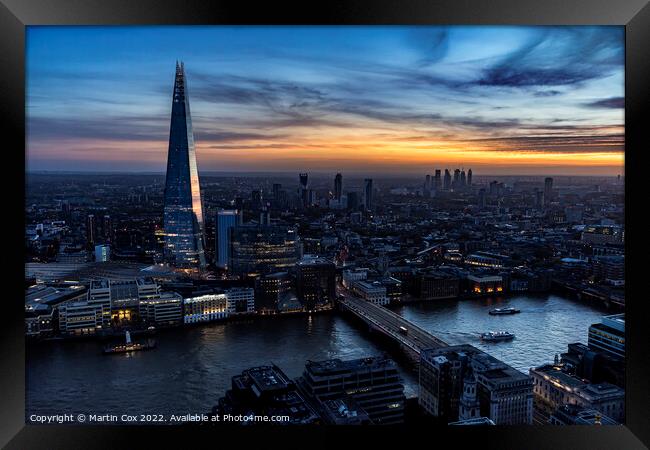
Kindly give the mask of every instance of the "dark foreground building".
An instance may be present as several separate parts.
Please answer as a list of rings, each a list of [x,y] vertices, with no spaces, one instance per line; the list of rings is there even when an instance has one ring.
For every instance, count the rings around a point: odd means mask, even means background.
[[[189,101],[186,89],[186,81],[183,63],[177,63],[173,97],[164,200],[164,231],[165,235],[164,256],[165,261],[175,267],[196,271],[202,270],[206,264],[204,251],[203,216],[198,174],[197,169]]]
[[[222,422],[230,422],[267,423],[272,420],[274,424],[311,424],[320,423],[320,417],[304,400],[300,393],[296,389],[294,382],[277,366],[261,366],[248,369],[232,378],[232,387],[219,401],[212,413],[222,415]]]
[[[422,350],[420,362],[420,404],[427,413],[450,422],[486,417],[490,419],[497,425],[532,424],[533,400],[533,383],[531,378],[484,352],[469,344]]]
[[[404,419],[405,398],[403,385],[395,361],[382,357],[370,357],[345,361],[335,359],[317,362],[309,361],[306,365],[304,373],[297,381],[299,387],[308,398],[324,403],[330,400],[351,397],[365,412],[374,424],[389,424],[402,423]]]

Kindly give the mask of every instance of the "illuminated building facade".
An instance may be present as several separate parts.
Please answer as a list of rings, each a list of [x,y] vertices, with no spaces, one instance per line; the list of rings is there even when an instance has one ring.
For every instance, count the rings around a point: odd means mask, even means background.
[[[192,323],[207,322],[215,320],[224,319],[228,317],[227,304],[227,299],[225,293],[219,293],[217,294],[209,294],[201,295],[184,299],[184,323]]]
[[[502,293],[503,291],[503,277],[496,275],[468,275],[467,277],[469,293],[473,295],[488,295]]]
[[[594,324],[589,327],[588,336],[588,347],[611,356],[618,358],[625,358],[625,314],[618,314],[616,315],[604,316],[601,323]]]
[[[277,225],[244,225],[230,228],[231,241],[230,269],[234,274],[252,276],[286,270],[295,265],[299,252],[297,232],[293,227]]]
[[[564,372],[560,367],[551,364],[529,369],[533,381],[534,393],[538,401],[549,410],[553,411],[566,405],[574,405],[584,408],[596,410],[620,423],[624,422],[625,412],[625,392],[622,388],[606,382],[595,384],[590,384],[575,376]]]
[[[177,63],[173,97],[164,201],[164,229],[165,235],[164,260],[172,266],[195,271],[201,271],[206,265],[204,250],[204,229],[201,196],[197,168],[191,117],[183,63]]]

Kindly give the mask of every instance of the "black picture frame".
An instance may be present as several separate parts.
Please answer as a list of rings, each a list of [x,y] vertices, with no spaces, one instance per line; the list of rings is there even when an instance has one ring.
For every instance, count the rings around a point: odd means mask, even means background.
[[[483,448],[539,448],[640,449],[650,445],[648,346],[650,342],[645,314],[642,275],[643,252],[640,240],[644,235],[641,208],[635,209],[643,192],[642,152],[647,150],[646,132],[649,101],[650,67],[650,6],[646,0],[619,2],[608,0],[431,0],[378,0],[332,1],[297,5],[224,1],[169,0],[0,0],[1,65],[0,88],[2,121],[6,128],[2,147],[8,166],[2,178],[6,212],[5,244],[17,240],[15,252],[5,248],[3,260],[8,261],[11,269],[5,269],[5,286],[11,287],[2,304],[2,347],[0,444],[11,449],[52,448],[133,448],[139,440],[150,448],[159,443],[191,443],[199,436],[209,446],[232,445],[245,448],[254,444],[296,447],[353,445],[352,438],[366,446],[463,446],[470,443]],[[541,426],[507,427],[449,427],[445,429],[420,429],[414,426],[358,428],[257,428],[254,433],[241,428],[105,426],[47,426],[25,425],[25,358],[23,294],[20,281],[24,275],[21,240],[14,237],[24,234],[24,201],[19,184],[24,182],[24,166],[25,136],[25,25],[125,25],[129,24],[396,24],[587,25],[624,25],[626,30],[625,149],[626,195],[626,322],[626,425],[615,427],[563,427]],[[639,271],[631,270],[639,263]]]

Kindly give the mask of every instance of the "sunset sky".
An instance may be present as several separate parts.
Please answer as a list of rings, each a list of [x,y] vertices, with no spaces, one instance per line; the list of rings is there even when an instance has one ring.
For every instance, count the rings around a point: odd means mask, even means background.
[[[27,170],[161,172],[165,171],[175,65],[177,58],[185,64],[200,173],[215,171],[327,171],[430,174],[434,168],[471,167],[476,174],[620,174],[624,161],[624,27],[180,27],[27,27]]]

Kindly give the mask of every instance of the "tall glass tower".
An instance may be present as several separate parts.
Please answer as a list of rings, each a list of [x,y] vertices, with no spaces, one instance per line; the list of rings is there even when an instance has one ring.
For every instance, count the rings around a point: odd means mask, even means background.
[[[186,80],[183,63],[177,62],[173,97],[164,199],[164,230],[165,234],[164,255],[165,261],[175,267],[200,271],[205,267],[204,240],[204,227],[201,197],[197,168],[189,101],[186,88]]]

